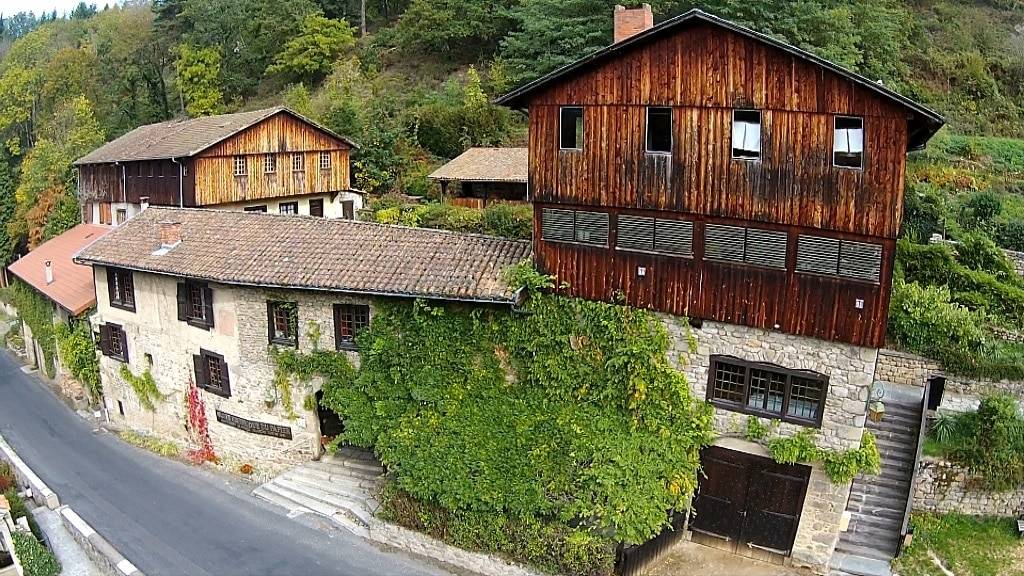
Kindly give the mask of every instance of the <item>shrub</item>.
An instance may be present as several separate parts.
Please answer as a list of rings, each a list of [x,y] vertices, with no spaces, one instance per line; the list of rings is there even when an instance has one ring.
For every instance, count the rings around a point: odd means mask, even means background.
[[[1014,397],[1006,393],[984,397],[977,410],[956,415],[945,415],[933,425],[929,435],[938,442],[947,458],[966,467],[981,480],[984,487],[995,490],[1009,490],[1024,487],[1024,418]]]
[[[483,231],[487,234],[509,238],[520,239],[531,239],[532,233],[533,207],[529,205],[492,204],[485,208],[482,215],[483,225]]]
[[[1024,252],[1024,221],[1016,220],[1013,221],[1000,223],[996,231],[996,239],[1001,246],[1007,249]]]
[[[15,552],[24,570],[24,576],[57,576],[61,571],[60,564],[51,552],[39,542],[36,536],[22,532],[14,531],[12,536]]]
[[[12,488],[17,488],[17,482],[13,468],[9,463],[0,460],[0,493],[3,493]]]
[[[70,326],[64,322],[55,326],[55,334],[62,361],[69,372],[81,383],[86,387],[93,402],[98,402],[102,395],[97,349],[87,322],[82,321]]]
[[[930,357],[942,359],[967,356],[980,352],[984,343],[984,334],[981,328],[983,316],[951,301],[948,289],[932,286],[926,287],[916,282],[908,283],[896,278],[893,285],[888,322],[888,336],[901,346]]]
[[[969,233],[959,239],[960,243],[956,248],[956,260],[970,269],[991,273],[1001,280],[1013,284],[1020,284],[1016,270],[1004,251],[997,246],[989,237],[981,233]]]
[[[915,238],[921,241],[925,241],[930,238],[933,233],[943,233],[942,223],[946,208],[944,197],[931,186],[926,184],[909,185],[905,195],[905,203],[902,236],[910,238]]]
[[[29,525],[31,531],[37,538],[42,539],[42,532],[35,519],[29,510],[27,505],[23,498],[19,495],[16,488],[10,488],[3,493],[10,506],[11,517],[14,519],[25,517]]]
[[[1002,212],[1002,203],[1000,197],[992,191],[980,191],[972,194],[962,206],[959,216],[959,223],[967,229],[993,230],[995,218]]]

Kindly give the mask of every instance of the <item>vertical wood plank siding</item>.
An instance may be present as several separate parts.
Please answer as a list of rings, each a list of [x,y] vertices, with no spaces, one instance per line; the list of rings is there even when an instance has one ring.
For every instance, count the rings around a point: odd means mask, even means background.
[[[87,164],[79,167],[79,187],[82,201],[139,203],[142,197],[148,197],[151,204],[175,206],[179,205],[179,195],[183,196],[184,206],[194,206],[191,202],[191,179],[186,176],[184,188],[180,187],[179,181],[181,167],[170,160],[147,160],[117,164]],[[178,161],[188,166],[190,160],[185,158]]]

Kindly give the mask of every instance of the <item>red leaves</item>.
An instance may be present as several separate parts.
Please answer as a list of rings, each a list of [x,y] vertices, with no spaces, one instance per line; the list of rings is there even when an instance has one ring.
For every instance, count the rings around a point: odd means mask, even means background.
[[[209,434],[205,404],[194,382],[190,379],[186,396],[188,412],[188,429],[193,440],[199,446],[186,452],[186,456],[193,464],[201,464],[205,462],[219,463],[219,459],[214,450]]]

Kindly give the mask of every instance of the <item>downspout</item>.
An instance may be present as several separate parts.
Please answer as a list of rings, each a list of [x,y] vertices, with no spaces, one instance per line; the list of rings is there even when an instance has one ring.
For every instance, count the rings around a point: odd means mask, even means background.
[[[184,179],[183,170],[183,166],[176,158],[172,157],[171,161],[179,166],[179,207],[183,209],[183,185]]]

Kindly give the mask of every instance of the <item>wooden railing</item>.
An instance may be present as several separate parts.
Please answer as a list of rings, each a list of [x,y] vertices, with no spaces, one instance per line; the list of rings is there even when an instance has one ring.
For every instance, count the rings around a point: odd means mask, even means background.
[[[910,482],[908,497],[905,509],[903,521],[900,534],[901,535],[897,551],[897,556],[902,554],[909,528],[911,514],[913,505],[920,460],[922,456],[927,430],[927,416],[931,386],[931,380],[927,380],[925,383],[923,396],[921,406],[921,412],[919,422],[919,433]]]

